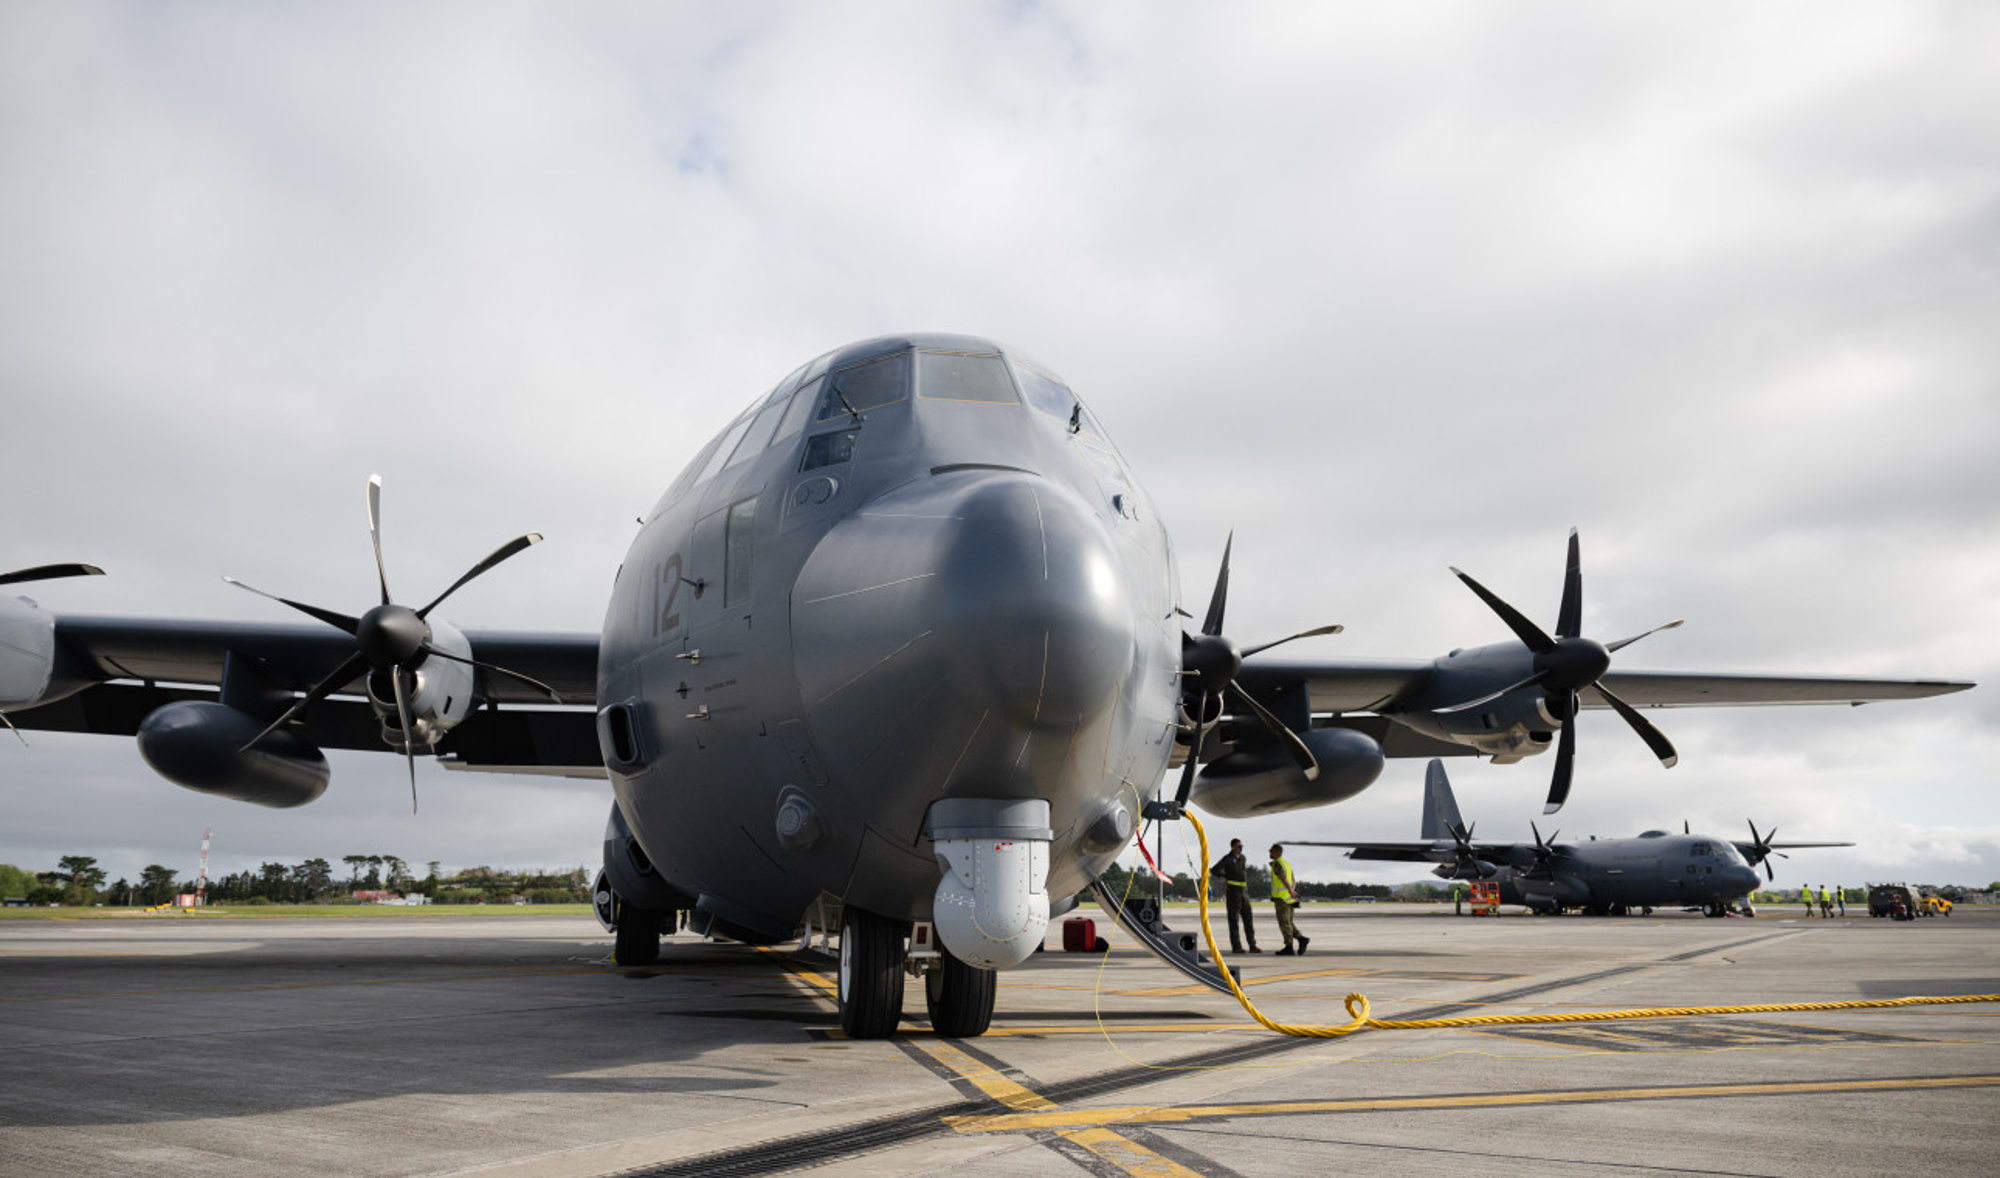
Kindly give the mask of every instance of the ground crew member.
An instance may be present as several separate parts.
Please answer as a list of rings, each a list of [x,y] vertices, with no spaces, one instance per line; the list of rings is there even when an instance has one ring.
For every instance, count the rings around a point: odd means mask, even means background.
[[[1814,900],[1811,885],[1802,885],[1801,890],[1801,898],[1804,904],[1804,915],[1809,918],[1814,915]]]
[[[1832,898],[1830,890],[1826,885],[1822,884],[1819,891],[1821,914],[1824,918],[1831,919],[1833,915],[1832,908]]]
[[[1255,942],[1252,907],[1247,892],[1247,862],[1241,839],[1231,839],[1229,852],[1210,868],[1211,876],[1223,880],[1232,952],[1241,954],[1247,941],[1249,953],[1261,953]]]
[[[1836,887],[1834,890],[1834,898],[1838,915],[1844,917],[1845,913],[1844,902],[1844,887]]]
[[[1303,955],[1309,942],[1308,938],[1298,934],[1294,922],[1293,911],[1297,906],[1296,876],[1289,862],[1283,858],[1283,846],[1274,843],[1270,849],[1271,895],[1280,932],[1285,943],[1277,955]]]

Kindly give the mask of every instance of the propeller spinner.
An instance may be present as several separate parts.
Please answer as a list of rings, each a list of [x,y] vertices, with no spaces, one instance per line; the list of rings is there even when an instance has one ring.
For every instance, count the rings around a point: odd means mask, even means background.
[[[1567,565],[1555,636],[1551,636],[1473,578],[1454,567],[1452,571],[1499,616],[1534,655],[1529,676],[1472,700],[1437,709],[1439,715],[1475,708],[1523,687],[1544,687],[1547,711],[1561,723],[1555,766],[1544,814],[1556,813],[1565,802],[1571,788],[1575,747],[1575,719],[1580,707],[1580,691],[1593,688],[1645,742],[1665,767],[1672,767],[1678,760],[1674,746],[1653,724],[1603,684],[1602,677],[1610,667],[1610,655],[1646,636],[1683,625],[1679,619],[1606,645],[1580,635],[1582,605],[1579,538],[1576,529],[1570,529]]]
[[[416,690],[415,671],[431,655],[523,682],[560,703],[562,698],[549,686],[526,675],[446,651],[433,644],[427,616],[450,595],[475,578],[543,539],[538,533],[527,533],[496,549],[419,610],[394,603],[387,580],[380,539],[381,476],[369,476],[367,495],[369,521],[382,602],[357,618],[264,592],[233,577],[223,577],[227,583],[276,601],[354,636],[356,650],[244,747],[283,726],[365,670],[387,680],[395,706],[411,781],[413,814],[417,808],[413,721],[409,704]]]

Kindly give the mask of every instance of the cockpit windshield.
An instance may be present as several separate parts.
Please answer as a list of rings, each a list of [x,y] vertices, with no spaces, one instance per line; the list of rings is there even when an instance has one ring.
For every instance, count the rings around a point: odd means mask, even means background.
[[[1019,400],[1005,363],[999,355],[940,351],[919,351],[917,355],[917,374],[919,395],[924,399],[935,400],[1005,404],[1018,404]]]

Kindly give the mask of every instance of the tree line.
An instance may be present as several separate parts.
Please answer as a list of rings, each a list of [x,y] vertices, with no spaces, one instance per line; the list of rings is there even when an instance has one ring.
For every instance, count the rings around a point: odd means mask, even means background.
[[[1390,898],[1395,889],[1387,885],[1353,883],[1344,881],[1322,882],[1299,879],[1296,886],[1301,900],[1341,900],[1359,896]],[[1101,877],[1115,896],[1136,895],[1156,894],[1160,887],[1160,878],[1147,869],[1135,873],[1115,863]],[[1164,881],[1167,898],[1192,901],[1198,898],[1200,883],[1184,871],[1175,873]],[[1270,870],[1253,863],[1246,864],[1246,886],[1251,900],[1262,902],[1270,898]],[[1221,881],[1211,882],[1210,897],[1212,901],[1221,900]]]
[[[312,858],[296,864],[266,862],[257,869],[226,874],[209,880],[206,893],[209,904],[292,904],[353,902],[354,893],[374,891],[427,896],[434,903],[476,904],[509,902],[518,895],[530,903],[570,903],[590,901],[590,877],[583,866],[559,872],[503,870],[481,865],[445,875],[439,861],[429,861],[424,877],[416,877],[406,861],[394,855],[343,855],[344,877],[327,858]],[[162,864],[146,865],[135,883],[123,877],[111,883],[92,856],[62,855],[53,871],[33,871],[0,863],[0,898],[20,899],[33,906],[155,906],[195,891],[195,881]]]

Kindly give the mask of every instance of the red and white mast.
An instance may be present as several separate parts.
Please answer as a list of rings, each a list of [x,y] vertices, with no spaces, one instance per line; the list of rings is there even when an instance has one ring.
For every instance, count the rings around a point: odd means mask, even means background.
[[[208,862],[211,838],[210,828],[205,827],[202,838],[201,851],[195,898],[196,906],[204,906],[208,868]]]

